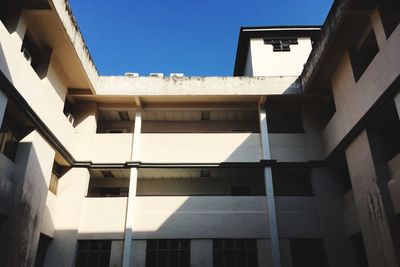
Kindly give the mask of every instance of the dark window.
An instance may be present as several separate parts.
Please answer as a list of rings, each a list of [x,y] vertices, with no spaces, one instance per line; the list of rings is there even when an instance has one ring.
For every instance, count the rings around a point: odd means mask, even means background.
[[[127,197],[129,193],[129,188],[127,187],[89,187],[88,197]]]
[[[146,267],[190,267],[190,240],[181,239],[175,239],[173,240],[147,240],[146,259]]]
[[[362,39],[358,46],[354,47],[350,49],[350,57],[355,81],[358,81],[367,68],[374,58],[379,51],[379,49],[374,31],[371,27],[366,33],[366,34]]]
[[[382,22],[387,39],[388,38],[389,38],[392,33],[396,28],[400,22],[400,2],[397,0],[384,0],[379,3],[378,8]]]
[[[32,37],[27,32],[24,37],[23,42],[21,47],[21,51],[26,59],[41,79],[45,77],[47,74],[49,63],[50,65],[51,54],[52,52],[50,47],[44,47],[40,48],[34,41]]]
[[[49,237],[43,234],[40,234],[40,236],[37,250],[36,254],[35,267],[42,267],[44,266],[45,258],[48,246],[52,239]]]
[[[284,97],[275,97],[277,98],[270,97],[270,100],[267,100],[266,107],[267,124],[269,133],[304,133],[302,118],[302,108],[301,104],[297,101]]]
[[[17,151],[19,140],[15,132],[10,128],[6,126],[3,126],[0,131],[0,153],[4,154],[6,157],[13,161],[15,160],[15,158]]]
[[[258,267],[257,250],[257,240],[253,239],[213,239],[213,267]]]
[[[354,235],[350,237],[351,245],[352,243],[353,253],[356,261],[357,267],[368,267],[368,263],[364,245],[363,238],[361,232],[359,233]]]
[[[325,262],[325,256],[323,243],[322,239],[313,238],[307,239],[309,238],[297,238],[295,239],[290,239],[292,259],[293,267],[321,267],[326,266]]]
[[[249,196],[251,195],[251,191],[250,187],[240,186],[232,186],[231,189],[231,195],[234,196]]]
[[[52,173],[49,186],[49,189],[52,193],[57,194],[58,183],[59,179],[61,176],[61,169],[60,165],[56,162],[54,161],[52,169]]]
[[[272,171],[273,182],[274,188],[274,192],[276,196],[312,196],[313,192],[312,185],[310,177],[310,168],[280,167],[278,168],[273,168]]]
[[[336,112],[336,107],[332,90],[332,88],[330,88],[330,89],[323,98],[323,106],[321,111],[322,121],[322,125],[323,129],[325,127]]]
[[[268,44],[273,46],[273,51],[276,52],[289,52],[290,50],[290,45],[296,45],[298,44],[298,40],[295,38],[275,38],[271,39],[264,39],[264,44]]]
[[[111,247],[111,240],[78,240],[78,248],[76,264],[77,267],[107,267],[109,266]]]

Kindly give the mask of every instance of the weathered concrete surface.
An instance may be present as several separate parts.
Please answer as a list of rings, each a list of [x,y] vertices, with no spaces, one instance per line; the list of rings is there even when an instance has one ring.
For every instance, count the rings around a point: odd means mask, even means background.
[[[107,95],[114,96],[116,95],[127,96],[218,96],[253,95],[262,95],[292,93],[300,92],[300,84],[297,76],[275,77],[184,77],[180,78],[176,77],[168,77],[164,78],[152,77],[136,77],[112,76],[108,77],[102,76],[100,79],[99,85],[96,89],[97,95]]]
[[[15,172],[12,179],[16,186],[13,208],[9,218],[0,226],[0,235],[3,240],[8,240],[8,242],[0,242],[0,262],[2,266],[34,266],[36,251],[40,233],[40,226],[44,211],[48,189],[52,165],[54,158],[54,151],[37,132],[33,132],[22,140],[18,147]]]
[[[345,151],[355,199],[359,220],[369,264],[370,267],[397,266],[396,257],[383,201],[383,197],[380,189],[378,185],[378,179],[374,162],[369,143],[367,131],[363,131]]]
[[[325,58],[334,41],[343,22],[347,12],[350,8],[354,1],[355,0],[342,0],[340,1],[336,0],[332,6],[327,18],[322,28],[321,34],[320,38],[318,42],[314,47],[305,65],[303,71],[301,75],[301,84],[303,89],[307,90],[310,86],[313,80]]]
[[[10,179],[13,173],[15,168],[15,164],[10,160],[2,154],[0,152],[0,215],[5,216],[9,216],[13,208],[13,197],[15,193],[15,185]]]

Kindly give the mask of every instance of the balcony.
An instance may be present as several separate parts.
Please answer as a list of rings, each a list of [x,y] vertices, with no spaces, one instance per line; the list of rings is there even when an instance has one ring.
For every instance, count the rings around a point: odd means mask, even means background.
[[[258,162],[261,158],[261,142],[259,133],[168,133],[146,133],[141,135],[141,156],[140,158],[142,162],[165,163],[208,163],[231,162]]]

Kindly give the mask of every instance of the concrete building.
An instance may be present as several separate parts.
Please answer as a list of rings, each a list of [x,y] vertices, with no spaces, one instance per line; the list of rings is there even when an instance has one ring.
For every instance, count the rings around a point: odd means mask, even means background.
[[[165,266],[228,267],[265,266],[283,267],[316,266],[399,266],[400,260],[400,6],[396,0],[335,0],[323,27],[247,27],[241,29],[233,77],[183,77],[179,73],[166,78],[156,74],[144,78],[132,73],[121,77],[99,76],[66,0],[2,0],[0,7],[0,266],[129,266],[142,267]]]

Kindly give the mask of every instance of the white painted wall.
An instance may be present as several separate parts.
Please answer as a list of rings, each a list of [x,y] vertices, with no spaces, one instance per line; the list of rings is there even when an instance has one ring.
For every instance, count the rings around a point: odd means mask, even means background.
[[[258,162],[261,158],[261,152],[260,135],[256,133],[233,133],[231,134],[205,133],[199,134],[141,134],[141,155],[140,159],[142,162],[173,163],[193,163],[197,162],[206,163],[233,162]]]
[[[131,155],[133,134],[128,133],[126,134],[120,133],[122,134],[97,134],[93,135],[93,138],[91,150],[91,154],[90,158],[92,162],[97,163],[123,163],[131,160]]]
[[[125,197],[110,197],[108,198],[85,198],[83,201],[83,205],[79,227],[79,239],[123,239],[125,223],[125,218],[127,198]]]
[[[300,75],[312,49],[311,39],[307,37],[298,38],[298,45],[290,45],[291,52],[274,52],[272,45],[264,44],[264,39],[260,38],[254,38],[250,40],[249,55],[251,59],[248,58],[246,63],[245,74],[252,74],[252,76],[298,76]]]
[[[134,228],[134,239],[165,238],[261,238],[266,238],[269,234],[267,218],[265,197],[247,197],[211,196],[199,197],[136,197],[135,201]]]
[[[53,86],[48,86],[44,83],[39,78],[33,69],[28,63],[20,51],[20,43],[10,35],[4,25],[0,21],[0,69],[3,73],[16,88],[18,91],[29,104],[55,136],[61,141],[61,143],[71,151],[71,148],[74,135],[74,129],[62,112],[52,112],[53,108],[60,109],[59,105],[55,105],[55,103],[60,103],[59,97],[55,94]]]

